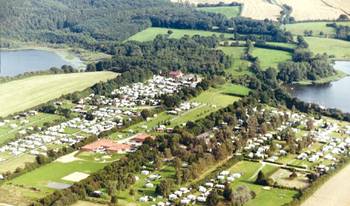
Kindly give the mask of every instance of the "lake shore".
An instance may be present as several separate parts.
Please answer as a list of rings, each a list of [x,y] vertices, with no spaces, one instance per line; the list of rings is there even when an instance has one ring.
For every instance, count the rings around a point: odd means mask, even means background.
[[[350,164],[349,164],[341,170],[335,175],[332,177],[325,183],[311,196],[301,205],[303,206],[350,206],[350,198],[349,194],[350,188]]]
[[[83,59],[82,59],[75,53],[71,51],[67,48],[57,48],[44,46],[32,45],[24,45],[22,46],[21,46],[13,48],[0,48],[0,51],[14,51],[33,50],[39,50],[43,51],[52,52],[56,54],[61,57],[64,61],[69,62],[74,67],[78,69],[85,69],[86,65],[86,64]]]
[[[303,86],[318,85],[327,84],[336,81],[340,80],[348,76],[350,76],[350,74],[348,74],[342,71],[338,70],[337,69],[337,74],[324,78],[317,80],[313,81],[309,80],[301,81],[293,83],[292,85]]]

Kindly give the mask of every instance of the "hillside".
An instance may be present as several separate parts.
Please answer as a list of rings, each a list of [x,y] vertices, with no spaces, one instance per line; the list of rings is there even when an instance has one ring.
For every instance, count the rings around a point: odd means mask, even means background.
[[[273,0],[269,1],[263,0],[236,0],[233,2],[238,2],[244,4],[241,15],[245,17],[249,17],[255,19],[264,19],[266,18],[275,20],[279,17],[282,10],[281,6],[285,4],[292,7],[293,11],[291,15],[298,21],[311,20],[333,20],[338,18],[340,14],[350,14],[350,2],[347,0],[287,0]],[[209,3],[216,4],[220,2],[230,3],[234,1],[230,0],[188,0],[186,1],[193,4],[204,3]],[[171,1],[180,2],[177,0],[173,0]]]
[[[146,28],[151,26],[150,17],[164,15],[197,15],[199,12],[192,13],[193,9],[173,4],[166,0],[135,0],[131,1],[125,0],[35,0],[14,0],[12,1],[0,0],[1,7],[0,11],[0,15],[2,43],[1,47],[9,46],[10,40],[31,41],[37,41],[53,43],[65,43],[77,45],[89,48],[99,42],[122,40]]]

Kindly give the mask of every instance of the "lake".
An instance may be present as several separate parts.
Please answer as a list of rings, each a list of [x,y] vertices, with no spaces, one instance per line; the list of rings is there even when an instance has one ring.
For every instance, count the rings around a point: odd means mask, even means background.
[[[293,95],[304,101],[318,104],[327,108],[336,108],[341,110],[344,112],[350,112],[350,75],[340,80],[326,84],[322,85],[300,86],[293,86],[293,90],[291,90],[292,95]],[[336,61],[334,67],[337,69],[345,72],[350,74],[350,61]]]
[[[47,70],[51,67],[60,67],[63,65],[70,65],[76,68],[80,66],[81,64],[80,60],[76,61],[77,57],[72,58],[73,61],[68,61],[63,59],[62,56],[54,52],[41,50],[18,50],[14,51],[0,51],[0,59],[1,57],[0,67],[1,69],[0,76],[15,76],[22,73],[34,71]]]

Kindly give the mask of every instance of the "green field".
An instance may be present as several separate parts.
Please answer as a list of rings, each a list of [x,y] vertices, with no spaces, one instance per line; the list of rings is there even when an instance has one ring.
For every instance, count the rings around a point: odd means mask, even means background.
[[[0,112],[0,116],[4,116],[25,110],[61,96],[62,95],[82,90],[100,81],[103,81],[114,78],[117,74],[110,72],[91,72],[87,73],[75,73],[69,74],[47,75],[42,75],[30,77],[24,79],[12,81],[7,83],[0,84],[0,103],[1,107]]]
[[[252,73],[248,71],[249,63],[249,62],[245,60],[242,60],[241,58],[244,53],[245,47],[219,47],[219,49],[223,51],[226,55],[230,56],[233,62],[233,63],[229,69],[228,68],[228,73],[234,75],[232,76],[237,76],[246,74],[250,75]]]
[[[197,10],[202,11],[213,13],[216,13],[221,14],[227,17],[227,18],[231,18],[236,17],[240,15],[241,10],[240,6],[220,6],[218,7],[201,7],[197,8]]]
[[[335,33],[335,29],[334,29],[325,25],[332,22],[304,22],[306,23],[302,23],[288,24],[284,26],[283,26],[286,30],[291,32],[295,35],[304,35],[304,31],[306,30],[308,31],[312,30],[313,32],[312,36],[320,36],[320,32],[322,32],[324,33],[323,37],[330,37],[334,35]],[[339,25],[346,25],[350,26],[350,22],[335,22]]]
[[[210,36],[214,35],[218,36],[224,33],[205,31],[196,30],[180,29],[173,29],[163,28],[151,27],[139,32],[132,36],[127,39],[130,40],[139,41],[143,42],[147,41],[151,41],[159,34],[166,34],[170,29],[173,33],[169,37],[172,38],[178,39],[184,36],[184,35],[195,36],[193,35]],[[233,37],[231,36],[233,35],[225,33],[227,34],[224,34],[226,38]]]
[[[76,155],[76,159],[66,163],[58,162],[56,161],[43,166],[36,169],[32,171],[15,178],[2,186],[4,190],[5,189],[10,186],[16,186],[20,191],[22,187],[25,189],[32,188],[36,188],[36,191],[26,192],[22,194],[24,198],[38,197],[42,197],[54,191],[54,189],[48,188],[47,185],[50,182],[54,182],[71,184],[75,182],[73,182],[62,180],[62,178],[74,172],[82,172],[88,174],[93,173],[101,169],[109,163],[114,160],[118,159],[121,155],[115,154],[108,156],[108,160],[102,157],[107,155],[91,153],[84,152]]]
[[[311,51],[315,53],[326,53],[329,55],[334,55],[336,59],[340,59],[349,60],[350,58],[350,42],[341,40],[327,38],[309,37],[305,37],[305,39],[309,45]]]
[[[278,64],[279,63],[291,60],[291,54],[288,52],[278,50],[268,49],[258,48],[254,48],[252,55],[259,58],[261,68],[264,70],[268,68],[268,67],[277,68]]]

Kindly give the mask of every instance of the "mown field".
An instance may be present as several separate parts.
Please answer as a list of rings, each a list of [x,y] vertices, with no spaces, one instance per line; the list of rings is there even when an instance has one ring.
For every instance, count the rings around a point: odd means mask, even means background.
[[[291,32],[295,35],[304,35],[304,31],[312,31],[312,35],[318,37],[320,36],[325,37],[330,37],[334,35],[335,33],[335,29],[330,27],[327,27],[326,25],[333,22],[304,22],[302,23],[288,24],[283,26],[286,30]],[[350,22],[335,22],[339,25],[345,25],[350,26]],[[322,31],[323,35],[319,35]]]
[[[282,62],[284,62],[288,60],[291,60],[291,53],[283,51],[270,49],[256,48],[254,48],[252,55],[259,58],[261,68],[264,69],[266,69],[270,67],[275,68],[277,68],[278,64]]]
[[[1,107],[0,112],[0,116],[4,116],[25,110],[61,96],[62,95],[82,90],[98,82],[114,78],[117,74],[110,72],[96,72],[92,73],[75,73],[69,74],[47,75],[35,76],[19,80],[12,81],[7,83],[0,84],[0,103]]]
[[[327,38],[309,37],[305,37],[305,39],[309,45],[311,51],[315,53],[326,53],[329,55],[334,55],[334,58],[337,59],[349,60],[350,58],[350,42],[341,40]]]
[[[201,7],[196,9],[198,10],[213,13],[217,13],[222,14],[229,18],[231,18],[236,17],[240,15],[241,10],[240,6],[219,6],[217,7]]]
[[[174,29],[162,28],[152,27],[144,30],[128,38],[129,42],[131,40],[144,42],[147,41],[152,41],[157,35],[162,34],[167,34],[170,29],[173,33],[170,36],[170,38],[174,38],[178,39],[186,35],[192,36],[196,35],[207,36],[217,35],[218,36],[222,34],[223,33],[216,32],[202,31],[198,30],[180,29]],[[225,37],[230,37],[233,35],[225,33]]]

